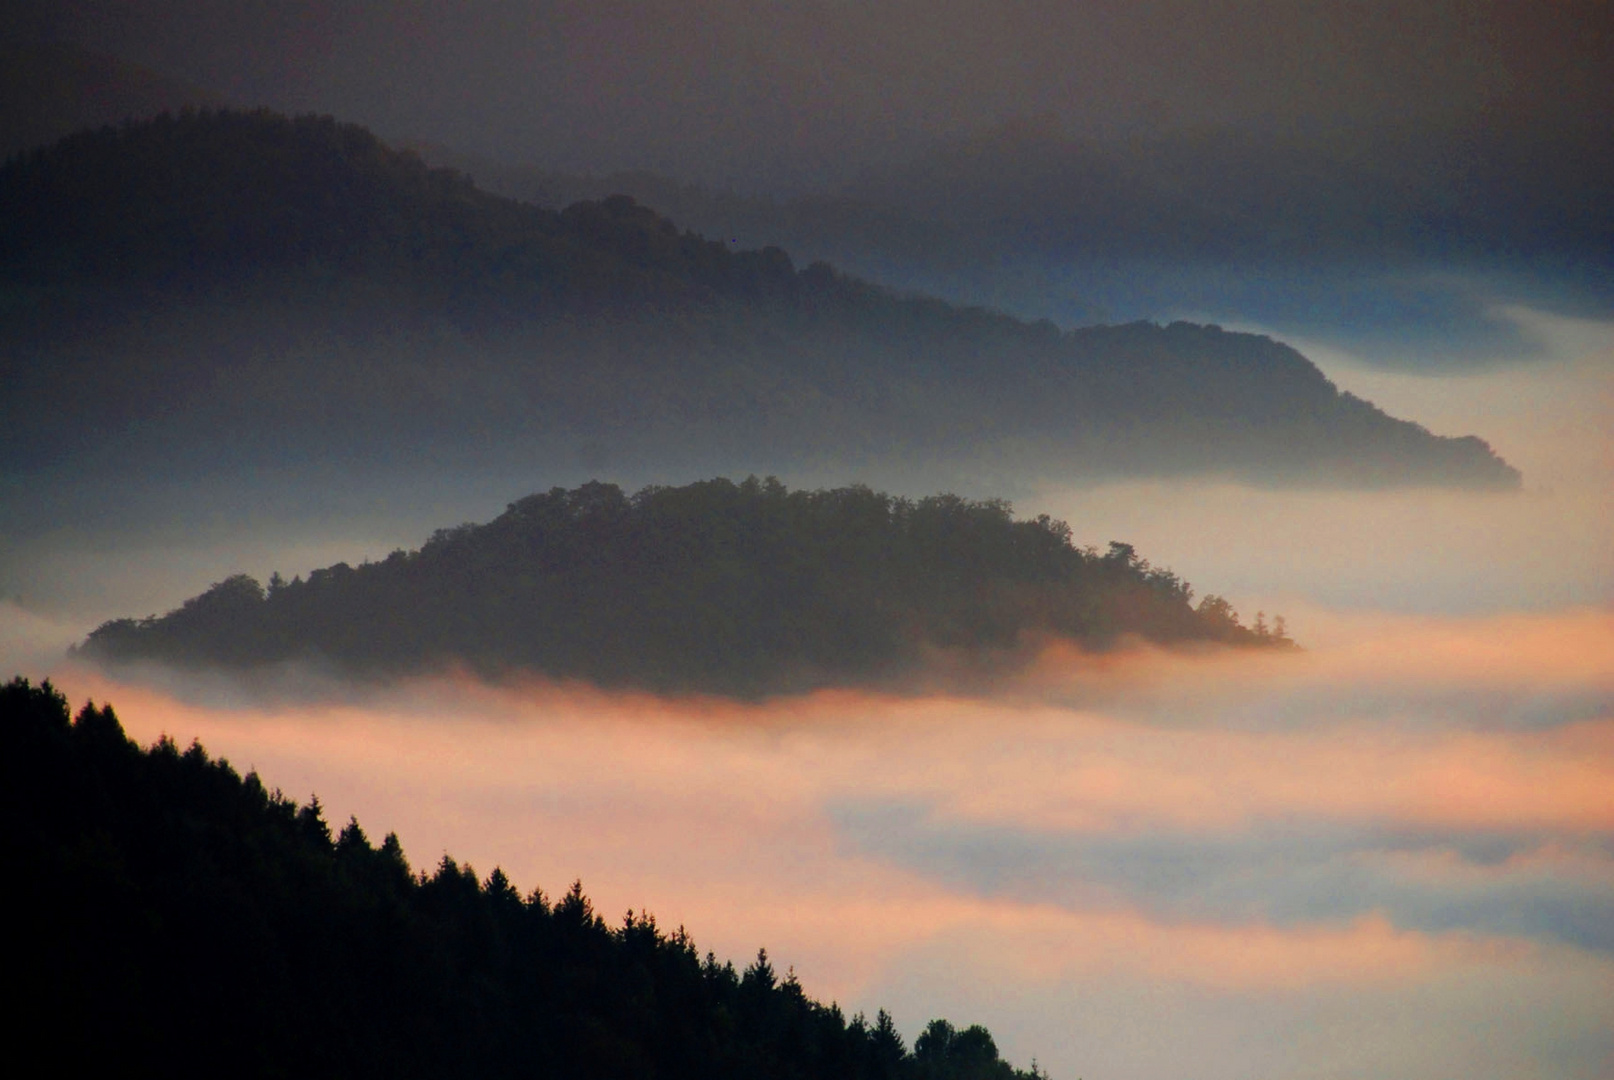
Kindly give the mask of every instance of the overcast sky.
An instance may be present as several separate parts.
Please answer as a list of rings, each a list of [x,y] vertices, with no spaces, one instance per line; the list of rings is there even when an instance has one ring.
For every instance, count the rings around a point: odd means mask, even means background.
[[[778,0],[650,0],[634,3],[562,0],[475,0],[456,5],[368,0],[331,4],[306,0],[65,0],[18,5],[7,21],[19,32],[50,35],[123,56],[243,102],[338,113],[397,137],[426,138],[501,157],[591,169],[647,167],[784,184],[792,174],[836,178],[925,144],[1015,121],[1066,132],[1125,135],[1212,125],[1294,135],[1388,127],[1447,132],[1484,122],[1525,131],[1558,126],[1606,130],[1614,100],[1610,5],[1596,2],[1522,3],[1503,0],[1212,3],[1189,0],[1072,3],[1067,0]]]

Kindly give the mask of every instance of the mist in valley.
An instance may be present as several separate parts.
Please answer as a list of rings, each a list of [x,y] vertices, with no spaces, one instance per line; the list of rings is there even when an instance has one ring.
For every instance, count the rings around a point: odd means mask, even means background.
[[[1614,627],[1605,609],[1535,615],[1340,617],[1305,654],[1127,652],[1099,657],[1054,649],[1021,678],[969,696],[876,696],[835,690],[753,706],[708,698],[668,699],[538,682],[492,687],[469,678],[407,680],[391,689],[161,677],[132,683],[57,664],[53,677],[76,699],[112,700],[136,739],[194,739],[302,799],[317,791],[328,820],[398,831],[415,866],[429,869],[443,853],[556,895],[579,877],[602,912],[650,909],[663,924],[690,926],[700,947],[743,958],[762,943],[819,995],[858,1009],[891,1008],[909,1037],[933,1014],[987,1022],[1012,1060],[1035,1057],[1055,1074],[1245,1075],[1252,1059],[1295,1076],[1335,1076],[1336,1058],[1294,1032],[1325,1018],[1336,1047],[1363,1046],[1376,1074],[1413,1077],[1452,1067],[1500,1077],[1534,1059],[1541,1039],[1554,1044],[1554,1075],[1595,1077],[1606,1067],[1614,853],[1609,850]]]
[[[1550,355],[1461,376],[1389,374],[1342,351],[1317,350],[1330,375],[1431,423],[1477,417],[1528,479],[1519,492],[1301,490],[1185,480],[1046,484],[1018,499],[1017,510],[1067,517],[1079,543],[1124,540],[1245,612],[1286,612],[1300,654],[1139,647],[1097,655],[1056,644],[1018,675],[941,694],[828,691],[748,705],[702,696],[668,698],[523,679],[491,686],[466,675],[360,686],[288,669],[257,681],[155,670],[119,678],[65,661],[61,650],[106,617],[164,610],[232,571],[297,573],[418,543],[429,526],[490,516],[514,494],[486,474],[332,498],[316,513],[217,518],[188,535],[138,530],[36,555],[34,579],[53,602],[4,606],[7,666],[53,677],[74,699],[111,700],[136,739],[194,739],[299,798],[318,792],[328,818],[398,832],[415,867],[431,867],[443,853],[556,895],[580,877],[602,911],[649,910],[720,954],[743,958],[762,943],[817,995],[853,1008],[889,1007],[910,1037],[933,1014],[986,1022],[1011,1060],[1035,1058],[1055,1075],[1297,1075],[1602,1075],[1611,1055],[1614,742],[1614,624],[1609,615],[1609,332],[1601,324],[1531,317]],[[577,468],[528,479],[529,490],[590,475]],[[663,478],[651,472],[612,476],[628,485]]]
[[[1608,1077],[1614,1066],[1614,432],[1609,13],[1601,4],[1373,3],[1324,12],[1281,5],[1115,4],[474,4],[449,16],[393,5],[240,7],[186,0],[148,11],[65,0],[0,15],[0,95],[23,119],[1,128],[0,271],[0,676],[49,677],[75,704],[110,702],[133,739],[193,741],[341,823],[398,835],[416,872],[452,858],[557,898],[579,879],[601,913],[645,912],[741,965],[761,947],[814,998],[893,1017],[910,1043],[934,1016],[987,1024],[1007,1059],[1060,1077]],[[998,668],[943,649],[915,679],[761,694],[663,693],[451,666],[359,679],[306,659],[232,671],[93,663],[68,651],[109,620],[161,615],[239,573],[266,583],[418,549],[439,529],[494,520],[524,496],[601,480],[631,491],[722,477],[775,476],[795,490],[862,484],[912,500],[944,491],[1066,521],[1078,548],[1119,543],[1266,626],[1281,614],[1299,650],[1039,637]],[[48,159],[32,146],[123,117]]]

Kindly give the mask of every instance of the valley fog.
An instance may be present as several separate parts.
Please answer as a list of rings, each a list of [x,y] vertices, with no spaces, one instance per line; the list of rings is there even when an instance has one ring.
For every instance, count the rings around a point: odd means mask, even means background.
[[[1021,517],[1047,513],[1070,522],[1076,544],[1134,543],[1141,555],[1230,600],[1248,618],[1258,609],[1284,611],[1303,640],[1312,642],[1309,608],[1471,613],[1606,604],[1614,581],[1614,486],[1607,481],[1614,468],[1614,324],[1513,307],[1496,312],[1517,328],[1529,351],[1485,358],[1486,364],[1428,376],[1394,371],[1324,341],[1295,342],[1337,385],[1444,435],[1476,430],[1524,473],[1523,491],[1495,493],[1416,487],[1369,490],[1262,487],[1203,478],[1092,482],[1048,462],[1043,478],[1006,475],[988,467],[907,461],[818,466],[779,473],[791,487],[833,487],[856,481],[911,497],[946,490],[974,498],[1009,497]],[[627,489],[767,471],[762,460],[717,462],[701,473],[651,466],[591,469],[577,462],[534,459],[526,464],[351,473],[333,466],[258,470],[251,475],[99,487],[67,476],[28,499],[29,515],[0,525],[0,639],[18,650],[27,638],[57,652],[107,618],[162,613],[232,573],[295,575],[335,563],[384,558],[394,548],[417,548],[438,528],[494,518],[515,498],[552,487],[603,478]]]
[[[66,666],[55,675],[73,699],[112,700],[136,740],[194,739],[303,801],[315,792],[335,825],[355,814],[372,835],[397,830],[417,870],[445,855],[558,896],[576,878],[608,917],[649,909],[666,926],[688,926],[700,947],[743,962],[761,945],[811,991],[851,1010],[890,1007],[910,1039],[931,1015],[988,1023],[1012,1060],[1037,1059],[1057,1075],[1245,1076],[1253,1059],[1291,1076],[1343,1075],[1317,1047],[1294,1044],[1287,1026],[1321,1019],[1342,1045],[1371,1046],[1376,1076],[1509,1075],[1547,1038],[1559,1048],[1563,1076],[1601,1076],[1609,1063],[1614,956],[1614,616],[1595,609],[1529,617],[1341,617],[1324,645],[1299,655],[1171,654],[1141,650],[1099,658],[1055,650],[993,697],[881,697],[834,691],[760,705],[615,694],[538,683],[492,688],[469,679],[435,679],[313,703],[268,702],[228,683],[129,684]]]
[[[754,705],[443,677],[367,689],[286,673],[250,685],[161,673],[123,681],[67,663],[62,651],[104,618],[165,610],[233,571],[294,573],[419,545],[433,527],[492,517],[510,498],[578,476],[422,481],[414,509],[402,488],[273,527],[244,529],[226,514],[197,529],[60,538],[12,560],[11,596],[0,607],[0,661],[35,678],[49,674],[75,703],[111,701],[136,740],[194,740],[302,801],[316,792],[332,824],[356,815],[372,837],[396,830],[416,870],[446,854],[556,896],[578,878],[604,914],[646,910],[741,965],[762,945],[814,995],[853,1010],[889,1007],[910,1040],[931,1016],[988,1024],[1008,1058],[1060,1076],[1605,1077],[1614,1060],[1614,568],[1608,327],[1525,313],[1549,344],[1543,357],[1454,378],[1391,374],[1323,345],[1309,352],[1337,383],[1438,431],[1478,430],[1525,473],[1522,493],[1280,490],[1210,482],[1051,484],[1015,494],[1017,511],[1065,517],[1080,544],[1122,540],[1252,617],[1282,612],[1306,652],[1290,655],[1125,650],[1096,657],[1054,646],[1023,674],[961,696],[886,697],[836,691]],[[881,477],[786,476],[795,485]]]
[[[62,1073],[213,1074],[219,1062],[284,1075],[832,1076],[911,1080],[1608,1080],[1614,1076],[1614,272],[1614,3],[1364,0],[1343,4],[1068,3],[473,0],[461,5],[27,2],[0,8],[0,822],[11,864],[13,1030]]]

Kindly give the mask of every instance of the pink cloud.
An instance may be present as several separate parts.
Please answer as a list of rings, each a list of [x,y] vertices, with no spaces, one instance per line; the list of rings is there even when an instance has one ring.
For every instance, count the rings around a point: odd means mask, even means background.
[[[317,791],[333,821],[355,813],[373,835],[396,829],[417,866],[430,866],[445,851],[485,872],[500,863],[520,886],[562,890],[580,876],[603,912],[649,908],[667,925],[686,924],[703,946],[743,961],[759,943],[813,979],[814,992],[851,1000],[914,948],[953,948],[963,969],[1011,968],[1026,980],[1097,978],[1111,972],[1229,990],[1405,980],[1460,968],[1532,963],[1536,946],[1478,934],[1415,932],[1374,914],[1343,922],[1285,924],[1172,921],[1110,902],[1059,906],[971,893],[856,849],[836,828],[832,808],[861,801],[918,806],[941,822],[1088,836],[1239,830],[1263,821],[1309,820],[1482,831],[1542,831],[1566,837],[1614,831],[1614,719],[1606,716],[1529,731],[1352,719],[1357,695],[1388,695],[1391,712],[1415,711],[1467,677],[1506,694],[1602,685],[1614,624],[1606,614],[1584,613],[1477,621],[1383,620],[1316,652],[1290,658],[1142,653],[1095,658],[1054,652],[1005,699],[828,693],[754,706],[702,699],[674,700],[536,683],[494,688],[466,678],[425,680],[336,702],[245,702],[223,707],[71,668],[60,677],[75,699],[111,700],[136,739],[194,739],[301,799]],[[1325,723],[1226,725],[1216,719],[1231,710],[1282,712],[1297,701],[1329,704]],[[1498,635],[1516,641],[1518,655],[1493,644]]]

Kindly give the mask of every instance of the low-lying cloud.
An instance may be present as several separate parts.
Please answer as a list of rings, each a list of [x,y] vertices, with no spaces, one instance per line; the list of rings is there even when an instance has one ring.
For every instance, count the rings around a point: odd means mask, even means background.
[[[1614,662],[1614,615],[1589,609],[1548,616],[1344,618],[1309,652],[1285,656],[1127,651],[1095,657],[1050,651],[1029,676],[988,696],[887,696],[835,691],[759,704],[615,693],[535,682],[494,687],[463,677],[304,697],[204,684],[117,683],[102,674],[61,666],[57,677],[75,699],[112,700],[134,737],[194,739],[300,798],[316,792],[334,821],[355,813],[371,832],[397,830],[418,867],[448,852],[485,873],[500,864],[521,887],[560,891],[579,876],[603,911],[650,908],[664,925],[686,924],[702,947],[742,960],[759,944],[798,971],[809,990],[855,1008],[891,1007],[908,1026],[945,1012],[995,1024],[1007,1048],[1067,1076],[1089,1075],[1126,1041],[1085,1009],[1055,1020],[1057,1002],[1103,1005],[1130,987],[1158,1002],[1183,995],[1180,1015],[1249,1029],[1245,1053],[1296,1075],[1328,1075],[1245,1024],[1250,1012],[1312,1005],[1371,1041],[1366,1019],[1394,1000],[1416,1001],[1427,1037],[1450,1042],[1450,1061],[1464,1060],[1462,1027],[1480,1017],[1511,1033],[1496,1060],[1530,1059],[1525,1042],[1562,1037],[1571,1049],[1557,1076],[1597,1076],[1613,1014],[1586,1004],[1588,986],[1614,986]],[[1385,1076],[1427,1075],[1427,1046],[1378,1048]],[[1184,1056],[1135,1055],[1124,1074],[1165,1077],[1195,1066]],[[1534,997],[1521,1020],[1514,996],[1524,986]],[[995,986],[1014,1009],[981,998]]]
[[[1461,931],[1483,936],[1557,940],[1582,948],[1614,953],[1614,832],[1569,838],[1539,833],[1479,832],[1398,825],[1355,827],[1324,819],[1264,822],[1241,829],[1073,833],[946,821],[923,807],[897,803],[841,807],[832,814],[853,849],[903,865],[968,893],[1073,909],[1116,907],[1139,911],[1168,924],[1207,922],[1229,927],[1346,927],[1377,918],[1396,928],[1438,934]]]
[[[108,544],[104,562],[65,543],[7,595],[80,585],[73,606],[0,601],[0,663],[31,676],[51,672],[74,700],[110,700],[136,739],[193,739],[301,799],[317,792],[333,822],[356,814],[372,836],[396,829],[417,868],[450,853],[485,873],[500,864],[520,887],[560,892],[579,877],[602,912],[650,909],[664,926],[686,925],[701,946],[742,962],[761,944],[812,993],[852,1009],[890,1007],[909,1036],[934,1015],[989,1024],[1007,1056],[1071,1077],[1605,1078],[1614,1064],[1614,567],[1608,339],[1597,326],[1544,321],[1556,351],[1532,366],[1440,381],[1323,364],[1341,384],[1441,430],[1476,416],[1528,478],[1522,494],[1275,491],[1219,484],[1069,485],[1021,498],[1019,510],[1068,518],[1082,544],[1121,539],[1243,611],[1284,611],[1303,653],[1125,649],[1094,655],[1052,645],[1019,677],[901,696],[836,691],[753,704],[445,677],[363,688],[286,671],[256,684],[173,675],[128,682],[65,663],[61,649],[131,601],[109,591],[123,573],[153,611],[198,592],[227,569],[307,571],[259,544],[245,565],[228,563],[225,543],[180,557]],[[414,521],[375,528],[349,559],[419,539]],[[481,511],[432,512],[437,525]]]

